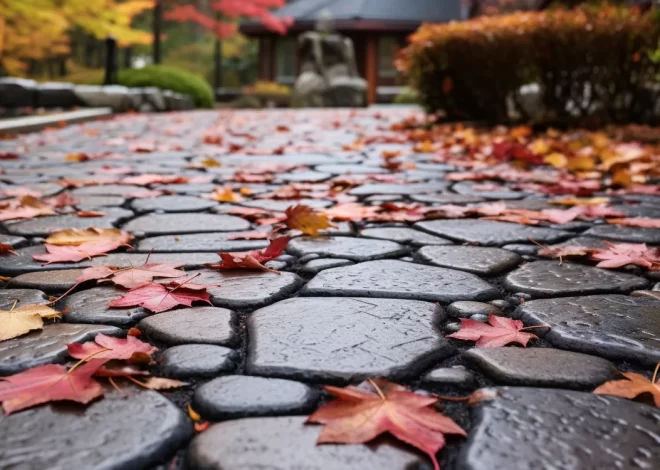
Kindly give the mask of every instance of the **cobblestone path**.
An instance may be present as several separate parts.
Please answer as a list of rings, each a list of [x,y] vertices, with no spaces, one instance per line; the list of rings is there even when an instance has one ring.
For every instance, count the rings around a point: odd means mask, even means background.
[[[468,430],[468,438],[450,437],[439,458],[442,469],[650,470],[660,463],[660,410],[647,404],[589,393],[597,386],[617,376],[616,369],[648,374],[660,359],[660,300],[628,295],[637,290],[660,290],[660,275],[634,267],[607,271],[587,263],[540,259],[535,244],[601,246],[603,241],[660,244],[660,229],[609,226],[593,220],[531,226],[472,218],[410,222],[340,222],[321,237],[294,237],[285,254],[266,264],[282,274],[247,270],[213,271],[203,265],[220,262],[216,253],[266,248],[267,240],[236,240],[226,234],[259,229],[254,217],[276,216],[295,203],[323,209],[354,202],[367,206],[410,203],[423,207],[504,201],[511,207],[534,210],[549,208],[552,196],[514,190],[500,180],[494,192],[488,181],[451,183],[445,176],[456,169],[390,131],[390,125],[406,118],[408,111],[341,111],[204,112],[125,116],[0,141],[0,152],[19,152],[19,159],[0,161],[2,192],[24,187],[50,198],[66,187],[76,201],[73,213],[2,222],[0,242],[13,245],[17,256],[0,256],[0,275],[8,278],[0,292],[0,309],[8,309],[16,298],[23,304],[42,302],[71,288],[84,268],[92,265],[139,266],[151,252],[150,261],[180,263],[192,274],[202,273],[203,284],[221,283],[210,290],[212,304],[154,314],[142,308],[109,308],[107,302],[118,296],[119,287],[86,283],[55,305],[65,312],[61,321],[47,321],[44,329],[0,343],[0,375],[10,375],[38,365],[67,362],[66,343],[89,341],[98,333],[122,336],[133,326],[158,350],[152,374],[184,380],[192,385],[176,391],[142,391],[125,385],[126,398],[115,391],[85,407],[66,403],[39,406],[0,418],[0,465],[1,469],[114,470],[143,469],[303,470],[430,469],[428,457],[387,437],[374,445],[314,445],[321,426],[303,425],[305,417],[327,399],[320,386],[355,384],[366,378],[382,376],[420,391],[463,397],[482,387],[497,387],[497,397],[471,408],[463,402],[447,402],[442,411]],[[91,227],[124,229],[134,235],[133,248],[83,262],[42,265],[31,256],[44,252],[43,237],[54,230]],[[459,318],[485,321],[490,313],[523,320],[526,325],[549,324],[553,329],[527,347],[475,348],[473,343],[444,337],[460,328]],[[632,214],[660,218],[660,196],[616,196],[610,204]],[[188,183],[127,184],[124,179],[147,174],[189,178]],[[232,187],[237,200],[225,203],[202,197],[220,186]],[[195,433],[187,405],[213,424],[203,432]],[[402,167],[383,168],[383,155],[399,155]],[[133,197],[148,189],[165,191],[155,198]],[[77,217],[75,211],[100,211],[98,218]],[[346,189],[331,196],[330,185]]]

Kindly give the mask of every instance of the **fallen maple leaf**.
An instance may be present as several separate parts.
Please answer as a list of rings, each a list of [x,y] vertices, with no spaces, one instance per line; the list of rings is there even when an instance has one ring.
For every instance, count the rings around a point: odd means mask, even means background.
[[[148,263],[149,255],[144,264],[136,267],[118,268],[110,266],[100,266],[87,268],[83,272],[76,280],[76,285],[91,280],[108,281],[128,289],[134,288],[151,281],[156,277],[175,278],[185,276],[185,272],[178,269],[183,263]]]
[[[315,212],[312,207],[305,205],[296,205],[288,207],[285,211],[287,218],[284,222],[288,228],[300,230],[302,232],[307,235],[315,236],[319,236],[319,230],[324,230],[337,226],[330,222],[327,215]]]
[[[233,192],[232,188],[228,187],[223,187],[221,188],[215,188],[213,192],[209,195],[205,195],[204,197],[210,199],[220,202],[239,202],[243,200],[243,199],[240,195]]]
[[[112,300],[107,304],[111,307],[120,307],[141,306],[155,313],[158,313],[169,310],[180,305],[191,307],[193,302],[198,301],[205,302],[210,304],[210,294],[204,290],[207,286],[186,285],[177,283],[166,285],[150,282],[129,290],[127,294],[117,299]]]
[[[68,370],[62,365],[51,364],[36,367],[8,377],[0,377],[0,400],[6,415],[35,405],[52,401],[67,400],[74,401],[85,404],[104,394],[101,384],[94,380],[92,376],[106,360],[92,360],[84,364],[80,363]]]
[[[344,388],[329,386],[323,387],[337,399],[326,404],[308,417],[307,422],[325,424],[318,438],[317,444],[331,443],[354,444],[366,443],[387,432],[399,439],[425,452],[432,459],[434,470],[440,470],[436,455],[445,445],[444,434],[466,435],[465,431],[452,420],[432,408],[439,398],[414,393],[401,386],[381,379],[367,381],[376,393],[352,386]]]
[[[0,213],[0,221],[19,219],[28,219],[40,216],[49,215],[55,215],[56,213],[50,206],[40,201],[35,197],[30,195],[26,195],[21,197],[12,203],[9,208],[3,209]]]
[[[644,228],[660,228],[660,219],[655,219],[639,217],[634,217],[632,218],[624,218],[608,219],[607,223],[611,224],[615,224],[625,226],[637,227]]]
[[[17,255],[17,253],[13,250],[13,246],[11,244],[1,243],[0,244],[0,255],[10,254]]]
[[[269,232],[257,230],[251,230],[253,231],[238,232],[231,234],[227,234],[227,240],[257,240],[268,239],[269,235]]]
[[[36,254],[32,256],[34,260],[45,261],[44,265],[60,262],[78,262],[84,259],[90,259],[94,256],[98,256],[103,255],[124,245],[123,243],[108,240],[106,241],[101,240],[92,242],[83,243],[77,246],[62,246],[47,244],[45,246],[47,254]]]
[[[629,264],[649,268],[656,264],[660,263],[660,250],[656,249],[649,249],[644,243],[640,244],[627,244],[623,243],[617,244],[606,241],[602,241],[608,248],[605,250],[597,250],[591,254],[591,259],[601,261],[595,266],[601,268],[618,268]]]
[[[68,192],[65,191],[58,195],[54,197],[49,198],[45,200],[45,203],[50,206],[56,208],[61,208],[69,206],[73,206],[79,204],[79,200],[77,199]]]
[[[79,217],[86,218],[101,217],[107,215],[103,212],[97,211],[77,211],[76,214]]]
[[[129,233],[113,228],[99,228],[91,227],[86,229],[66,229],[52,233],[45,241],[46,244],[64,246],[77,246],[84,243],[100,241],[114,241],[119,242],[119,246],[126,244],[133,238]]]
[[[595,389],[592,393],[604,395],[611,395],[631,399],[648,392],[652,397],[656,407],[660,407],[660,380],[656,381],[660,367],[660,362],[656,367],[651,380],[640,374],[629,372],[619,372],[628,380],[614,380],[606,382]]]
[[[446,337],[464,340],[476,341],[476,347],[501,347],[513,342],[518,343],[525,347],[530,339],[539,339],[536,335],[520,331],[524,328],[523,322],[519,320],[515,320],[504,317],[499,317],[490,312],[488,324],[469,319],[461,319],[461,327],[459,331]],[[528,328],[537,328],[542,326]],[[549,327],[545,325],[541,327]]]
[[[222,263],[214,264],[206,264],[207,267],[214,269],[226,270],[231,269],[253,269],[277,273],[279,274],[279,271],[265,267],[262,263],[269,261],[281,255],[288,243],[289,237],[284,236],[271,240],[269,246],[262,250],[253,250],[248,252],[226,253],[218,253],[222,260]]]
[[[89,357],[94,357],[90,360],[102,359],[129,360],[135,360],[141,363],[146,355],[149,359],[157,350],[157,348],[132,336],[128,336],[124,339],[101,334],[97,334],[94,341],[83,343],[73,343],[67,345],[68,353],[71,357],[78,359],[85,359]]]
[[[189,385],[189,383],[173,379],[157,377],[150,377],[143,381],[132,380],[135,382],[142,386],[142,387],[154,390],[163,390],[183,387]]]
[[[15,308],[16,302],[14,304],[10,310],[0,310],[0,341],[2,341],[20,336],[33,330],[42,329],[44,318],[50,319],[59,318],[61,313],[45,305],[26,305],[19,308]]]

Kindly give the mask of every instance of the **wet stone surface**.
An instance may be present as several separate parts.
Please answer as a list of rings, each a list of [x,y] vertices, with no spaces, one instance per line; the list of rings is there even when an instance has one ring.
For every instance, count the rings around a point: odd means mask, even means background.
[[[131,392],[130,400],[115,394],[91,404],[86,408],[79,406],[46,405],[0,418],[0,460],[7,469],[31,468],[120,470],[146,468],[162,462],[172,456],[177,449],[188,441],[193,433],[189,419],[165,397],[154,391]]]
[[[660,229],[652,228],[628,227],[604,224],[593,227],[582,234],[582,235],[603,238],[612,241],[632,243],[646,243],[650,245],[656,245],[660,244]]]
[[[491,313],[501,316],[502,312],[497,306],[487,303],[470,301],[458,301],[451,304],[446,308],[447,314],[452,317],[459,318],[468,318],[474,315],[488,315]]]
[[[494,287],[472,274],[459,271],[422,265],[403,261],[391,260],[384,260],[361,263],[352,266],[327,269],[316,275],[303,289],[301,294],[308,296],[359,296],[393,298],[448,302],[460,300],[488,300],[498,297],[498,292]]]
[[[584,295],[606,293],[625,293],[646,287],[649,282],[641,277],[609,270],[605,270],[574,263],[564,262],[560,264],[556,261],[537,261],[525,265],[508,275],[506,279],[507,288],[515,292],[524,292],[536,297],[564,297],[574,295]]]
[[[200,377],[211,377],[221,373],[230,371],[235,365],[234,360],[236,353],[231,349],[221,346],[206,344],[187,344],[170,347],[160,356],[160,370],[164,376],[176,378]]]
[[[421,380],[422,387],[432,389],[440,387],[453,386],[457,386],[463,388],[470,388],[475,387],[477,383],[473,373],[461,366],[454,366],[456,367],[443,368],[445,367],[437,368],[424,375]]]
[[[135,199],[131,204],[131,208],[137,212],[148,212],[155,211],[174,212],[203,211],[209,209],[217,205],[217,202],[192,196],[186,196],[173,195],[169,196],[162,196],[157,198]]]
[[[69,228],[84,229],[92,225],[98,228],[112,228],[118,225],[121,220],[127,219],[133,216],[133,212],[128,210],[117,208],[107,208],[103,210],[104,216],[91,218],[79,217],[75,215],[67,215],[47,216],[21,221],[6,224],[6,228],[9,233],[22,236],[46,236],[52,232]]]
[[[177,310],[150,316],[140,321],[138,328],[150,338],[170,345],[195,343],[225,345],[231,345],[236,343],[238,339],[236,330],[232,323],[232,311],[223,308],[207,307],[193,307],[183,311]]]
[[[300,272],[304,274],[311,275],[315,274],[325,269],[346,266],[354,264],[352,261],[344,259],[322,258],[318,259],[313,259],[307,262],[300,268]]]
[[[18,301],[17,306],[21,306],[31,304],[42,304],[48,302],[47,297],[42,291],[34,289],[18,288],[8,288],[0,290],[0,310],[8,310],[11,308],[15,301]]]
[[[12,288],[33,289],[39,289],[46,293],[51,293],[64,292],[76,284],[76,280],[82,273],[84,269],[69,269],[67,270],[45,271],[28,273],[22,274],[13,278],[9,281],[8,287]]]
[[[231,233],[213,233],[159,236],[143,239],[137,245],[137,250],[141,252],[170,253],[201,252],[239,252],[265,248],[268,244],[267,240],[227,240]]]
[[[248,417],[285,415],[309,413],[315,407],[320,395],[318,390],[301,383],[289,380],[271,378],[231,375],[214,379],[196,389],[193,399],[193,406],[204,418],[216,421]]]
[[[660,429],[657,411],[648,406],[617,398],[572,391],[529,388],[504,388],[496,389],[498,396],[492,400],[484,401],[474,409],[473,415],[475,424],[457,462],[459,468],[472,470],[493,469],[525,470],[531,469],[570,468],[616,469],[653,468],[660,457],[660,450],[656,438]],[[500,436],[497,441],[492,436]]]
[[[402,244],[421,245],[451,245],[454,243],[449,240],[406,227],[384,227],[380,228],[370,228],[362,230],[360,233],[363,237],[394,241]]]
[[[141,216],[130,221],[122,226],[123,230],[151,235],[178,234],[222,231],[237,231],[249,229],[249,223],[241,218],[228,215],[216,214],[194,213],[181,213],[179,214],[153,214]]]
[[[427,246],[421,248],[415,255],[416,259],[437,266],[460,270],[484,276],[492,276],[509,270],[520,264],[523,260],[518,254],[505,250],[497,248],[489,248],[458,246]]]
[[[108,302],[121,297],[126,292],[110,286],[106,287],[95,287],[71,294],[63,299],[58,305],[63,311],[69,309],[63,316],[63,320],[70,323],[107,324],[122,327],[131,326],[149,315],[149,311],[141,307],[135,307],[117,308],[108,306]]]
[[[406,253],[406,249],[397,243],[383,240],[372,240],[350,237],[324,237],[322,238],[312,237],[293,238],[289,243],[287,249],[288,252],[297,256],[301,256],[314,253],[324,257],[335,258],[342,258],[354,261],[364,261],[387,257],[395,257]]]

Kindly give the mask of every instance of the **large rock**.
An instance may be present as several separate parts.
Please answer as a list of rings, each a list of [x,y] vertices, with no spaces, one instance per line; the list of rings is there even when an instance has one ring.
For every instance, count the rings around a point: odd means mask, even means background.
[[[474,425],[457,463],[457,468],[468,470],[592,469],[624,470],[650,469],[655,468],[660,460],[660,447],[656,438],[660,433],[660,422],[658,414],[653,408],[624,399],[571,391],[529,388],[503,388],[493,389],[497,394],[496,398],[482,402],[474,411]]]
[[[394,260],[381,260],[362,263],[351,266],[327,269],[318,274],[302,290],[302,295],[343,296],[361,296],[423,300],[449,303],[458,300],[490,300],[499,296],[499,290],[472,274],[459,271]]]
[[[151,338],[169,345],[199,343],[204,344],[233,345],[239,339],[231,317],[233,312],[224,308],[206,307],[193,307],[184,309],[160,313],[146,318],[140,321],[138,328]]]
[[[596,295],[584,297],[573,297],[527,301],[512,314],[516,318],[522,319],[525,324],[533,325],[548,324],[552,326],[543,337],[556,347],[573,350],[608,358],[641,362],[652,365],[660,361],[660,300],[619,295]]]
[[[650,245],[660,245],[660,229],[656,228],[630,227],[607,224],[595,226],[584,232],[584,236],[590,236],[602,238],[613,241],[632,243],[646,243]]]
[[[221,346],[206,344],[187,344],[170,347],[160,356],[160,370],[164,376],[179,378],[198,377],[200,376],[211,377],[230,370],[234,367],[234,358],[236,354],[233,350]]]
[[[510,251],[498,248],[482,247],[454,246],[425,246],[415,254],[415,258],[433,265],[464,271],[485,276],[492,276],[511,269],[522,263],[523,259],[517,254]]]
[[[109,301],[119,298],[127,292],[110,286],[86,289],[69,295],[61,301],[61,307],[64,312],[63,319],[68,322],[75,323],[106,324],[122,327],[129,327],[149,315],[149,311],[141,307],[127,307],[117,308],[108,306]]]
[[[288,470],[342,470],[371,469],[398,470],[415,468],[423,458],[411,448],[393,443],[392,439],[380,440],[374,445],[343,445],[339,444],[315,445],[322,426],[304,424],[305,417],[273,417],[271,418],[250,418],[215,424],[194,439],[189,448],[189,455],[192,467],[200,469],[245,470],[267,469]]]
[[[311,254],[317,254],[324,257],[335,258],[342,258],[357,261],[364,261],[387,257],[393,257],[407,253],[407,249],[395,242],[383,240],[373,240],[361,238],[349,237],[301,237],[292,239],[288,244],[287,251],[292,254],[299,256]]]
[[[435,324],[441,320],[444,313],[431,303],[405,300],[354,298],[292,298],[255,311],[248,318],[249,341],[246,368],[249,374],[287,377],[309,381],[347,382],[375,376],[387,376],[395,379],[413,377],[435,361],[452,353],[452,349],[447,342],[436,330]]]
[[[127,398],[112,394],[86,407],[54,405],[42,406],[0,418],[0,459],[3,469],[96,470],[142,470],[164,462],[188,441],[192,434],[192,427],[188,418],[175,406],[161,394],[151,391],[134,392]]]

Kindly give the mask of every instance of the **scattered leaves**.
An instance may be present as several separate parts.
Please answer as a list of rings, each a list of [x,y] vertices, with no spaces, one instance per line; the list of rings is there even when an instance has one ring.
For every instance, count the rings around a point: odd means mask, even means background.
[[[277,270],[271,269],[266,267],[262,264],[280,256],[288,243],[289,237],[283,236],[271,240],[269,246],[262,250],[253,250],[248,252],[226,253],[218,253],[222,260],[222,263],[214,264],[207,264],[206,266],[213,269],[227,270],[232,269],[252,269],[270,272],[279,273]]]

